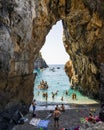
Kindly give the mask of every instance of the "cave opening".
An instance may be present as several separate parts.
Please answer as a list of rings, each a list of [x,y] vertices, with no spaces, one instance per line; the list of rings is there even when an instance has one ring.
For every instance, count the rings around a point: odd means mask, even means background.
[[[82,0],[78,1],[74,0],[73,1],[69,0],[61,1],[54,2],[56,1],[45,0],[45,1],[41,0],[36,2],[32,1],[28,3],[28,1],[24,2],[25,1],[17,2],[13,1],[14,8],[11,13],[8,11],[10,3],[4,4],[0,3],[1,8],[1,19],[0,30],[1,34],[0,41],[1,58],[3,57],[4,60],[1,59],[0,66],[0,75],[1,73],[0,80],[0,112],[2,109],[5,113],[5,108],[8,109],[6,114],[11,113],[8,108],[10,107],[12,111],[21,107],[26,110],[30,104],[33,97],[33,84],[34,80],[33,69],[33,63],[37,56],[40,49],[44,42],[44,40],[50,28],[57,20],[62,19],[64,23],[64,28],[66,40],[66,48],[69,48],[68,53],[71,57],[74,62],[74,67],[79,75],[78,76],[81,85],[86,86],[82,88],[86,94],[99,94],[99,85],[100,87],[100,100],[102,104],[102,113],[104,116],[104,93],[103,88],[104,78],[104,67],[103,48],[104,39],[103,34],[104,30],[103,17],[100,17],[103,11],[101,5],[104,5],[100,2],[98,8],[96,9],[100,9],[100,12],[96,11],[93,12],[91,8],[93,8],[93,1],[91,5],[89,0],[87,0],[87,4]],[[87,101],[84,97],[80,97],[77,101],[86,102]],[[0,127],[4,120],[4,116],[2,116],[3,119],[1,120]],[[8,126],[9,120],[7,121],[5,126]],[[96,76],[99,72],[99,76],[97,78]],[[70,100],[71,96],[68,95]],[[91,99],[89,103],[92,103]],[[19,17],[19,22],[17,21]],[[53,74],[56,72],[52,72]]]
[[[66,63],[70,58],[68,54],[66,53],[65,48],[63,42],[62,35],[63,37],[63,30],[62,21],[58,21],[52,28],[46,37],[46,41],[45,41],[44,45],[40,51],[40,55],[41,55],[43,60],[44,60],[45,64],[43,62],[41,62],[39,58],[38,57],[34,64],[35,68],[35,73],[37,70],[37,74],[34,85],[34,98],[36,99],[40,99],[40,101],[46,101],[46,99],[43,95],[44,93],[48,93],[48,97],[47,101],[50,102],[61,102],[62,100],[61,98],[64,96],[65,92],[69,90],[70,86],[70,83],[67,75],[66,75],[64,67]],[[48,84],[48,88],[47,90],[39,88],[39,86],[42,81],[42,80]],[[56,93],[58,93],[57,96],[54,95]],[[43,69],[42,67],[42,63],[43,63]],[[66,100],[68,100],[63,99],[67,102]],[[39,68],[40,68],[41,68],[40,71]],[[53,95],[55,96],[53,98]],[[47,67],[48,65],[48,69]],[[51,93],[55,93],[53,94]],[[37,68],[38,67],[38,70]]]
[[[83,95],[77,90],[72,90],[71,87],[71,83],[68,77],[65,72],[65,65],[70,59],[69,54],[68,56],[65,50],[65,46],[63,44],[63,30],[62,21],[58,21],[52,28],[49,33],[46,37],[46,41],[40,51],[40,55],[42,56],[44,62],[47,62],[45,64],[46,65],[48,65],[48,69],[46,66],[45,67],[40,64],[42,63],[44,64],[43,62],[39,62],[40,60],[38,59],[35,65],[36,65],[36,69],[38,65],[38,69],[34,71],[37,75],[35,80],[34,83],[34,92],[33,90],[34,95],[34,99],[35,99],[40,103],[51,103],[49,102],[58,103],[75,103],[84,104],[86,100],[87,103],[95,103],[97,102],[93,100],[88,98],[88,97]],[[48,83],[48,89],[44,88],[44,84],[42,87],[41,84],[43,81]],[[74,101],[72,97],[72,96],[74,92],[77,96],[77,99],[75,100]],[[60,37],[61,41],[57,40],[58,37],[59,39]],[[52,33],[54,34],[50,34],[50,32]],[[60,48],[61,45],[61,50]]]
[[[54,24],[52,28],[46,37],[45,43],[44,44],[40,51],[42,54],[43,60],[44,58],[47,63],[48,64],[65,64],[70,58],[66,51],[65,50],[64,44],[63,41],[63,27],[61,19],[60,21],[58,21],[55,25]]]

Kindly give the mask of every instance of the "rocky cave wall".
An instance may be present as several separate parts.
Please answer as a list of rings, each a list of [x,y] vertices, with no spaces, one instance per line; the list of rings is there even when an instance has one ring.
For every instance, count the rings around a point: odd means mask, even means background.
[[[37,58],[34,63],[34,69],[43,69],[48,67],[47,63],[46,62],[43,58],[41,52],[40,52],[38,57]]]
[[[101,63],[104,63],[104,40],[103,36],[104,30],[104,22],[102,12],[104,12],[104,2],[102,1],[81,0],[77,1],[75,0],[71,3],[72,7],[71,5],[69,16],[65,18],[64,22],[63,20],[64,30],[64,36],[65,34],[64,42],[66,50],[70,56],[74,67],[74,73],[71,77],[75,75],[78,79],[76,84],[78,84],[82,87],[79,87],[79,88],[83,93],[95,98],[98,98],[98,95],[100,83],[100,67]],[[66,65],[66,71],[68,70],[67,67],[68,62]],[[102,6],[100,5],[101,3],[102,5]]]
[[[104,10],[104,4],[103,0],[44,0],[0,0],[0,104],[1,108],[9,103],[14,101],[18,103],[23,102],[29,105],[33,97],[33,83],[34,79],[33,70],[34,61],[37,57],[42,46],[44,45],[45,39],[51,28],[57,21],[62,20],[63,24],[64,32],[64,45],[68,54],[70,55],[72,62],[75,74],[78,78],[77,84],[81,86],[79,89],[85,93],[91,96],[98,97],[99,94],[100,76],[102,72],[99,65],[104,64],[104,18],[103,14]],[[70,66],[68,69],[66,66],[67,74],[70,72]]]

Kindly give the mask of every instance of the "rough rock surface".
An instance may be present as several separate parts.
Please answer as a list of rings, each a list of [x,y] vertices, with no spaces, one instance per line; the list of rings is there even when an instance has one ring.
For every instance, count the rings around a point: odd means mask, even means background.
[[[38,69],[36,68],[43,69],[48,67],[48,66],[44,59],[42,57],[41,52],[35,61],[34,64],[34,69]]]
[[[104,60],[103,61],[104,54],[103,49],[104,51],[103,35],[102,37],[104,28],[103,25],[103,19],[100,17],[98,11],[97,13],[97,8],[95,11],[91,12],[85,3],[88,2],[87,0],[83,2],[80,0],[79,1],[73,0],[74,1],[70,4],[72,5],[70,9],[69,17],[68,17],[63,21],[64,27],[64,36],[65,34],[64,41],[66,49],[66,50],[70,56],[73,63],[75,74],[78,75],[78,80],[81,87],[80,89],[85,93],[90,96],[98,97],[99,86],[100,80],[100,74],[99,76],[100,65]],[[91,3],[93,4],[96,2],[90,2],[92,1],[90,0],[89,4],[90,4],[91,7]]]
[[[46,37],[52,27],[57,21],[62,20],[64,31],[64,37],[63,41],[67,52],[70,55],[72,62],[75,74],[78,78],[78,83],[81,87],[80,90],[84,93],[90,96],[97,98],[99,97],[99,88],[104,91],[104,75],[102,75],[101,65],[104,64],[104,14],[103,16],[104,8],[104,1],[102,0],[43,0],[0,0],[0,108],[4,110],[5,106],[11,102],[21,102],[27,105],[29,105],[33,97],[33,85],[34,77],[33,73],[34,61],[37,57],[40,50],[44,44]],[[101,104],[104,104],[104,94],[103,92],[100,92],[101,96]],[[12,106],[14,107],[15,104],[12,104]],[[67,68],[67,73],[69,72]]]
[[[99,114],[100,117],[103,122],[104,122],[104,64],[102,63],[100,67],[101,74],[100,75],[100,80],[101,78],[100,83],[100,92],[99,90],[101,104],[101,108]]]

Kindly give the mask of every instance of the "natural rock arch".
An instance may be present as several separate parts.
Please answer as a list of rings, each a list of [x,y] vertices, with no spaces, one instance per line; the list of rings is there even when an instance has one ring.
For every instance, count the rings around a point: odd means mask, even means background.
[[[57,21],[62,20],[63,24],[64,32],[64,42],[67,53],[69,54],[73,63],[75,74],[77,74],[79,83],[77,83],[84,87],[79,89],[84,92],[91,96],[98,97],[99,93],[99,85],[103,91],[104,89],[104,82],[103,78],[104,76],[102,72],[104,71],[104,40],[103,36],[104,32],[104,19],[102,13],[104,10],[104,4],[103,0],[94,0],[96,1],[88,0],[31,0],[21,1],[13,0],[7,1],[9,0],[1,0],[0,3],[0,76],[1,74],[0,81],[0,106],[6,106],[9,102],[9,107],[14,106],[14,103],[11,106],[10,102],[15,102],[15,104],[20,102],[24,103],[28,105],[30,104],[33,97],[33,82],[34,78],[33,73],[33,65],[34,59],[36,59],[38,55],[39,51],[44,44],[46,36],[51,28]],[[101,100],[103,105],[104,99],[103,93],[101,90]]]

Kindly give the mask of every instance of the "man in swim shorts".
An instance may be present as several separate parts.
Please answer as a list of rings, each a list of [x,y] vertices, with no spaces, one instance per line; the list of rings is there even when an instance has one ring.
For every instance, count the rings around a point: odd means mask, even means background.
[[[54,126],[57,127],[59,127],[59,118],[61,114],[61,113],[58,109],[57,107],[56,107],[53,113],[54,122]]]

